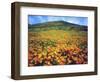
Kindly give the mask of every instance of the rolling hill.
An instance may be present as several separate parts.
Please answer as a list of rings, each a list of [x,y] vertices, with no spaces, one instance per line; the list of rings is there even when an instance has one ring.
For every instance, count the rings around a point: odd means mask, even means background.
[[[35,24],[31,25],[29,23],[28,28],[30,30],[38,30],[42,28],[42,30],[50,29],[54,29],[67,30],[72,30],[83,31],[87,31],[87,26],[80,25],[67,22],[63,21],[51,21],[53,22],[48,22]]]

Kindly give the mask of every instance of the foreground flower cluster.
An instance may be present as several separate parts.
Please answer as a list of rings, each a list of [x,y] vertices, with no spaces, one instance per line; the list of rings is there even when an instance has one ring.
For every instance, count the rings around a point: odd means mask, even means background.
[[[88,60],[87,57],[88,59],[87,52],[88,54],[87,47],[87,41],[86,36],[81,36],[76,34],[76,36],[74,33],[74,36],[66,34],[65,32],[65,35],[63,31],[62,33],[57,39],[57,35],[56,38],[54,35],[50,35],[49,37],[49,35],[45,36],[46,33],[42,33],[44,32],[40,33],[42,35],[37,36],[39,37],[35,36],[33,38],[33,36],[29,39],[29,43],[28,58],[28,66],[46,66],[59,65],[63,65],[78,64],[87,64]],[[53,32],[57,33],[60,31],[55,31]],[[61,39],[58,38],[61,37]],[[50,32],[52,32],[51,30]],[[47,33],[49,33],[48,31]],[[60,32],[61,34],[61,31]]]

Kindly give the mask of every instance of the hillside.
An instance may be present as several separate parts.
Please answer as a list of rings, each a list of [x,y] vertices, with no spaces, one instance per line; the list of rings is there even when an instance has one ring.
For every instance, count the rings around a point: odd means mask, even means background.
[[[87,47],[87,26],[84,26],[70,23],[63,21],[51,21],[53,22],[39,23],[41,24],[29,25],[28,28],[28,65],[29,67],[34,66],[45,66],[62,65],[79,64],[86,64],[88,63],[88,59],[87,52],[88,54]]]
[[[35,24],[31,25],[30,24],[28,25],[29,29],[30,30],[35,29],[33,30],[38,30],[42,28],[42,31],[44,27],[44,30],[48,29],[46,30],[50,29],[54,29],[67,30],[76,30],[83,31],[87,31],[87,26],[80,25],[67,22],[63,21],[51,21],[53,22],[48,22]]]

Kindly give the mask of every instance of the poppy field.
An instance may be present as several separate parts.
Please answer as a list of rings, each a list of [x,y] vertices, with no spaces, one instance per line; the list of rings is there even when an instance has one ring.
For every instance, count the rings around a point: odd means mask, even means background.
[[[63,25],[61,27],[61,23],[60,25],[60,29],[59,27],[58,29],[59,25],[55,25],[51,27],[51,25],[47,24],[49,25],[45,25],[45,27],[42,25],[35,27],[37,26],[32,26],[28,31],[28,65],[29,67],[34,66],[45,66],[62,65],[66,65],[87,64],[88,62],[88,54],[87,37],[87,31],[82,29],[79,28],[81,27],[70,27],[70,24],[69,26]],[[82,26],[81,28],[83,28]]]

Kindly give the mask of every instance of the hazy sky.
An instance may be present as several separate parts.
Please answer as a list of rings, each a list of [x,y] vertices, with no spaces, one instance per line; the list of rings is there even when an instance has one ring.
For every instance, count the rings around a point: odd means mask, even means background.
[[[74,17],[70,16],[44,16],[36,15],[38,16],[34,15],[29,15],[28,18],[28,23],[31,24],[36,24],[45,22],[56,21],[64,21],[76,24],[82,25],[86,25],[87,27],[88,22],[88,18],[86,17],[76,17],[72,16]]]

